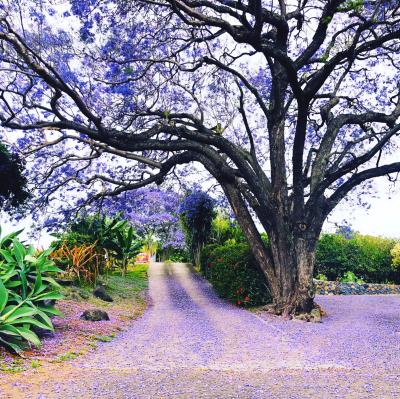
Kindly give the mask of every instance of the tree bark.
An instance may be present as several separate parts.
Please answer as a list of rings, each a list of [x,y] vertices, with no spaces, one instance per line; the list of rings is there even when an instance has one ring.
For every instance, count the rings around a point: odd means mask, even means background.
[[[274,266],[278,274],[276,281],[276,287],[270,292],[274,292],[273,299],[273,306],[276,313],[287,316],[302,313],[310,313],[314,306],[314,296],[313,277],[315,258],[315,249],[316,239],[309,237],[303,237],[289,232],[285,237],[272,231],[270,234],[270,243]]]

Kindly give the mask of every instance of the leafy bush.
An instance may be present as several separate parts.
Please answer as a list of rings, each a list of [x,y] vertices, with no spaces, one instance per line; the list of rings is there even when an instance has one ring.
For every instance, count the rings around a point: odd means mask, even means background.
[[[104,274],[107,270],[107,263],[104,263],[103,259],[104,255],[96,246],[96,242],[90,245],[86,244],[77,245],[71,248],[66,243],[52,253],[51,256],[55,263],[61,267],[66,272],[66,276],[75,280],[79,283],[86,283],[94,286],[97,282],[100,273]]]
[[[400,268],[400,243],[398,243],[394,245],[390,252],[392,257],[392,262],[391,264],[394,271],[398,271]]]
[[[328,281],[328,280],[327,276],[321,273],[320,273],[314,277],[316,278],[314,279],[321,281]]]
[[[352,238],[348,239],[342,235],[334,234],[323,234],[320,239],[317,246],[315,274],[323,273],[327,276],[329,280],[336,280],[342,278],[346,272],[351,272],[358,276],[367,282],[384,283],[393,281],[400,282],[400,275],[392,268],[391,251],[396,243],[395,240],[365,235],[355,234]]]
[[[27,343],[39,346],[40,340],[35,331],[36,328],[53,331],[53,327],[50,316],[60,314],[48,301],[56,300],[63,298],[58,292],[59,286],[52,276],[62,271],[48,258],[51,250],[36,252],[33,247],[24,245],[16,238],[20,232],[16,232],[0,240],[0,345],[19,353],[26,347]]]
[[[172,262],[179,262],[184,263],[189,261],[189,256],[188,252],[184,249],[177,249],[169,247],[167,251],[164,251],[163,255],[163,259],[168,260]]]
[[[220,246],[214,244],[206,246],[202,251],[201,264],[202,272],[211,283],[219,295],[240,306],[255,306],[265,304],[270,302],[270,297],[265,276],[256,266],[250,251],[248,244],[241,243],[241,244],[226,245]]]

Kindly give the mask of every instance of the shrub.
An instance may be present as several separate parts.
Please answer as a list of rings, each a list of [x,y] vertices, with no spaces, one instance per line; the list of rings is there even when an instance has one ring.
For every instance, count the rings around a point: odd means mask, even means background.
[[[86,244],[77,245],[71,248],[66,243],[52,253],[51,256],[55,263],[62,267],[67,276],[75,280],[79,283],[85,283],[94,286],[97,282],[99,275],[104,274],[107,270],[107,263],[104,262],[104,253],[96,247],[96,242],[90,245]]]
[[[214,218],[212,222],[211,231],[209,242],[221,245],[228,244],[245,243],[246,239],[241,229],[236,220],[231,220],[229,216],[225,213],[223,211],[219,210]]]
[[[394,271],[399,270],[400,264],[400,243],[398,243],[394,245],[390,252],[392,257],[392,261],[391,264]]]
[[[262,305],[271,302],[266,280],[262,272],[256,266],[250,251],[248,244],[243,244],[225,245],[221,246],[213,245],[206,246],[202,252],[202,258],[201,263],[203,272],[220,296],[227,299],[231,302],[241,306],[253,306]]]
[[[314,279],[321,281],[328,281],[328,280],[327,276],[321,273],[320,273],[314,277],[316,278]]]
[[[342,282],[354,283],[363,284],[364,282],[364,281],[356,276],[353,272],[349,271],[348,270],[340,280]]]
[[[50,316],[61,314],[47,302],[63,298],[58,292],[59,286],[52,276],[56,273],[61,272],[48,257],[51,250],[36,252],[32,246],[25,246],[17,239],[18,231],[0,240],[0,345],[19,353],[26,347],[27,343],[39,346],[40,340],[35,331],[36,328],[53,331],[53,327]]]
[[[182,249],[179,249],[171,248],[171,250],[166,253],[166,258],[172,262],[177,262],[184,263],[189,261],[189,255],[186,250]]]

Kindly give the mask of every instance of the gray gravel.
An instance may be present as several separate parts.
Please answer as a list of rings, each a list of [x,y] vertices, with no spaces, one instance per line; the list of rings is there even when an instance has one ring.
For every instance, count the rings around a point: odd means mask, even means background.
[[[35,384],[22,382],[14,391],[28,389],[35,398],[265,398],[400,398],[400,296],[350,296],[320,297],[316,300],[329,312],[322,325],[286,320],[264,314],[258,315],[235,307],[219,299],[205,280],[193,273],[183,264],[154,264],[149,268],[151,305],[142,318],[134,322],[131,328],[109,343],[102,343],[98,350],[72,363],[72,367],[61,365],[49,379],[38,374]]]

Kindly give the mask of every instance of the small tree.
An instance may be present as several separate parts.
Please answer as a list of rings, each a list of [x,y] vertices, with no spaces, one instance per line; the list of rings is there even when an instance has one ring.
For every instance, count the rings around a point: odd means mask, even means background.
[[[184,232],[186,244],[187,245],[191,260],[195,266],[200,266],[200,261],[201,251],[209,239],[211,232],[213,219],[215,215],[214,206],[215,202],[209,195],[199,190],[195,190],[186,197],[180,207],[181,219],[182,227]]]

